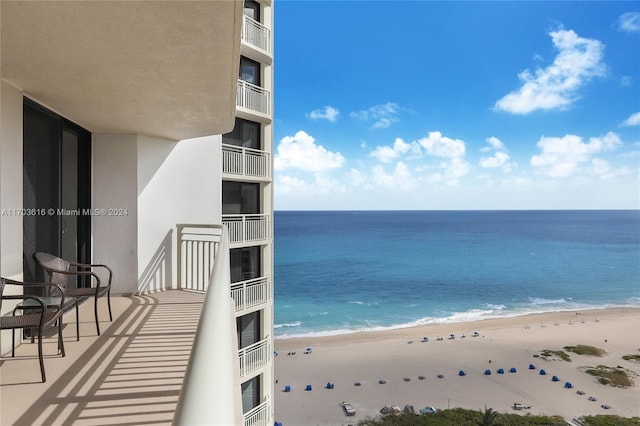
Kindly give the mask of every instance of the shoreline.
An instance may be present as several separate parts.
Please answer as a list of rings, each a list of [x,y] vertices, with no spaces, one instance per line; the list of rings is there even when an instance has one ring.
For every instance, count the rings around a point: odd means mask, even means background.
[[[407,333],[420,334],[427,331],[446,332],[445,329],[458,330],[458,332],[452,331],[461,337],[462,333],[467,333],[488,327],[492,328],[511,327],[517,323],[531,326],[546,322],[546,325],[552,325],[557,321],[574,322],[599,320],[599,317],[614,315],[622,315],[626,312],[631,313],[640,313],[640,306],[626,307],[609,307],[598,309],[548,311],[534,313],[516,314],[512,316],[496,317],[466,321],[449,321],[445,320],[427,324],[420,324],[404,326],[391,326],[368,330],[357,330],[334,333],[330,331],[326,332],[331,334],[319,334],[325,332],[311,332],[307,334],[293,335],[275,335],[274,339],[277,347],[279,342],[292,342],[312,340],[317,340],[321,341],[339,339],[343,336],[346,340],[353,337],[377,339],[379,335]],[[442,337],[448,337],[450,333],[445,333]],[[431,332],[434,338],[435,334]]]
[[[594,414],[615,414],[627,417],[640,416],[640,403],[637,398],[640,362],[620,359],[625,354],[640,354],[640,308],[630,307],[575,311],[549,312],[465,322],[429,324],[381,331],[365,331],[327,336],[275,338],[276,420],[288,425],[338,425],[354,423],[365,417],[375,417],[382,406],[411,404],[418,410],[427,406],[439,408],[458,407],[482,410],[485,405],[501,412],[511,411],[514,403],[523,403],[533,406],[530,410],[516,412],[555,415],[566,418]],[[601,365],[622,366],[634,376],[635,386],[623,389],[602,385],[583,371],[585,366]],[[534,358],[542,350],[561,350],[565,345],[587,344],[603,349],[608,353],[601,358],[571,354],[572,362]],[[341,401],[350,401],[356,410],[357,416],[346,418],[338,405]],[[586,393],[584,397],[576,395],[576,391],[562,388],[567,380]],[[550,376],[539,376],[538,371],[544,367]],[[330,390],[322,388],[330,381],[336,387]],[[588,401],[587,396],[597,395],[599,402]],[[539,364],[534,371],[527,371],[530,363]],[[552,374],[559,377],[560,384],[551,382]],[[285,385],[291,386],[291,392],[282,392]],[[600,407],[605,403],[612,407],[608,411]],[[457,376],[460,370],[466,371],[465,377]],[[493,375],[484,375],[485,369],[490,369]],[[306,385],[312,385],[312,391],[304,391]],[[510,368],[516,368],[517,373],[508,374]],[[424,336],[429,336],[429,342],[421,342]],[[508,372],[497,374],[499,367]]]

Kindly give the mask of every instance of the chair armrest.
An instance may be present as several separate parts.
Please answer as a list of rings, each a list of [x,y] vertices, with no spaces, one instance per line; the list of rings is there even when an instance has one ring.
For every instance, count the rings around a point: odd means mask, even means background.
[[[61,286],[53,283],[42,283],[22,282],[6,279],[5,282],[6,284],[32,288],[49,288],[49,296],[51,296],[51,290],[55,290],[60,294],[54,297],[60,297],[60,310],[64,305],[64,300],[65,298],[64,291]],[[41,297],[33,295],[26,295],[1,295],[2,299],[9,300],[13,299],[18,300],[22,299],[23,300],[29,299],[38,301],[42,305],[43,309],[47,305]]]
[[[88,269],[95,268],[105,268],[108,273],[108,282],[105,286],[109,286],[111,285],[112,277],[113,274],[112,269],[108,266],[104,264],[86,264],[75,262],[71,262],[70,260],[69,264],[77,268],[84,268]],[[85,272],[89,272],[87,271],[82,271]]]

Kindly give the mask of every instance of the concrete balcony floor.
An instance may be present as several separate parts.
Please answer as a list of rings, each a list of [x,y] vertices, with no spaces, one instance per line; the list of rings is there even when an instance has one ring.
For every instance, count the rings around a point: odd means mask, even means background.
[[[171,423],[188,361],[205,294],[180,291],[167,291],[150,294],[112,297],[113,322],[109,322],[106,299],[99,299],[101,336],[96,335],[92,299],[80,305],[80,342],[75,339],[75,312],[71,311],[64,316],[64,330],[65,358],[57,355],[56,330],[49,330],[44,342],[45,366],[47,382],[41,383],[37,355],[37,345],[27,341],[17,348],[15,359],[5,354],[0,362],[0,425],[167,425]]]

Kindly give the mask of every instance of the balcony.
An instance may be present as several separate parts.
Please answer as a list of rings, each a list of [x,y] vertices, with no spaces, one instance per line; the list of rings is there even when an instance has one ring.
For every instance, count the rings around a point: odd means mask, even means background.
[[[246,310],[265,304],[271,300],[271,281],[269,276],[235,283],[231,284],[231,295],[234,301],[236,314]]]
[[[260,369],[267,366],[270,360],[271,350],[270,339],[266,338],[249,346],[239,350],[240,366],[240,377],[243,378]]]
[[[246,215],[222,215],[222,221],[229,231],[229,240],[231,245],[236,246],[249,243],[256,244],[267,243],[271,237],[271,219],[269,215],[257,214],[250,214]]]
[[[271,93],[267,90],[259,86],[238,79],[236,103],[238,113],[246,113],[238,115],[243,115],[250,119],[252,118],[256,118],[263,122],[269,122],[271,119]]]
[[[171,290],[150,294],[112,297],[113,322],[101,321],[101,336],[96,336],[92,302],[80,305],[80,342],[75,339],[75,312],[70,312],[64,316],[64,337],[66,357],[56,356],[57,341],[55,331],[44,340],[45,365],[48,381],[41,384],[37,358],[37,344],[26,343],[17,348],[15,358],[3,357],[0,378],[0,424],[50,424],[98,425],[145,424],[171,425],[183,381],[205,297],[204,293]],[[268,361],[269,353],[264,353],[270,343],[263,341],[244,350],[245,371],[254,371]],[[270,426],[270,404],[268,395],[264,402],[244,415],[244,426]],[[102,299],[99,305],[101,319],[109,319]]]
[[[222,144],[222,165],[223,177],[232,178],[239,178],[265,180],[271,180],[271,157],[269,152],[241,147],[233,145]]]
[[[244,14],[241,35],[241,41],[247,44],[267,56],[265,59],[269,60],[272,54],[271,30],[264,25],[245,15]]]

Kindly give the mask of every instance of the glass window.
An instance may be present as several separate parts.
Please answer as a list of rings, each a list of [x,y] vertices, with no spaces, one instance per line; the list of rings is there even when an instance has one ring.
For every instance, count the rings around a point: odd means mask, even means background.
[[[244,15],[248,16],[249,17],[258,22],[260,22],[260,6],[258,2],[250,0],[246,0],[244,3]]]
[[[253,149],[261,149],[260,134],[260,124],[258,123],[238,118],[236,118],[235,125],[233,131],[222,136],[222,142],[225,144],[240,146]]]
[[[252,246],[254,247],[249,247],[233,249],[230,250],[231,283],[254,279],[261,277],[260,256],[261,251],[259,246]]]
[[[261,334],[260,329],[260,312],[258,311],[237,318],[237,329],[239,350],[258,342],[260,339]]]
[[[227,181],[223,181],[222,196],[223,205],[222,210],[222,214],[260,214],[260,187],[258,183],[251,183]]]
[[[260,402],[260,376],[259,376],[241,384],[242,398],[242,405],[243,413],[246,413],[257,406]]]
[[[248,83],[260,86],[260,64],[257,62],[247,58],[241,56],[240,61],[239,76],[240,80],[244,81]]]

